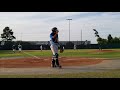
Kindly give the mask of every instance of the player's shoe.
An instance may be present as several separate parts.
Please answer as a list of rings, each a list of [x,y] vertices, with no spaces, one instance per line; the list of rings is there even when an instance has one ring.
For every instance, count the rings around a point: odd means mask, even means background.
[[[57,67],[57,68],[61,69],[63,67],[60,65],[55,67]]]
[[[51,65],[52,68],[55,68],[57,66],[55,65]]]

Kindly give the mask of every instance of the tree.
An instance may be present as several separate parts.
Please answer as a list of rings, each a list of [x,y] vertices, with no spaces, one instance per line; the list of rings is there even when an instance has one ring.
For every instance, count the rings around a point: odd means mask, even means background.
[[[107,38],[108,38],[108,43],[112,43],[113,38],[110,33]]]
[[[102,44],[102,38],[98,37],[100,38],[97,38],[97,40],[98,44]]]
[[[96,29],[92,29],[95,31],[94,35],[95,33],[95,37],[101,38],[100,37],[97,30]]]
[[[13,30],[8,27],[5,27],[3,30],[3,34],[1,34],[2,41],[12,41],[12,40],[17,38],[14,36],[13,35],[14,32],[12,31]]]
[[[97,37],[97,41],[99,46],[99,50],[102,50],[102,40],[103,40],[98,33],[99,32],[95,29],[92,30],[95,31],[94,35],[95,33],[95,37]]]
[[[105,45],[107,44],[107,39],[102,39],[102,44]]]
[[[116,44],[120,43],[120,39],[118,37],[114,37],[116,38],[113,38],[111,42],[114,44]]]
[[[15,38],[17,37],[13,36],[13,32],[12,29],[8,28],[10,27],[5,27],[3,30],[3,34],[1,34],[2,41],[1,44],[2,46],[6,44],[4,43],[7,41],[9,43],[5,43],[8,45],[10,45],[10,44],[13,39],[17,39]]]

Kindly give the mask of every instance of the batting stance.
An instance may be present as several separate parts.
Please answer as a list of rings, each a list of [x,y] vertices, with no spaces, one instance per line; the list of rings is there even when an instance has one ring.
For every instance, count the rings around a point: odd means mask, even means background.
[[[51,63],[53,64],[51,64],[53,68],[56,67],[62,68],[61,67],[60,63],[59,65],[58,55],[59,57],[58,52],[58,47],[59,43],[58,42],[58,32],[59,32],[57,28],[55,27],[53,28],[52,29],[52,33],[50,35],[50,45],[51,43],[50,47],[53,54],[52,61]]]

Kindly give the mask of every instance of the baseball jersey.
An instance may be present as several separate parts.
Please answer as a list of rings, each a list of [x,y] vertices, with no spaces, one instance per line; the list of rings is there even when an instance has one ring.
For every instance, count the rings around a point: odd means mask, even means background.
[[[50,36],[50,41],[53,43],[58,43],[58,35],[54,38],[52,37],[56,34],[55,33],[51,33]]]
[[[22,46],[20,45],[18,45],[18,48],[22,48]]]

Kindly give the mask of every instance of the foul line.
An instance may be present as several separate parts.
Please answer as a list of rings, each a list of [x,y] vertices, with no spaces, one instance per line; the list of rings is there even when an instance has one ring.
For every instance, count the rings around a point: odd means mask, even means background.
[[[41,59],[40,58],[34,55],[24,52],[22,52],[33,57],[37,59]]]

